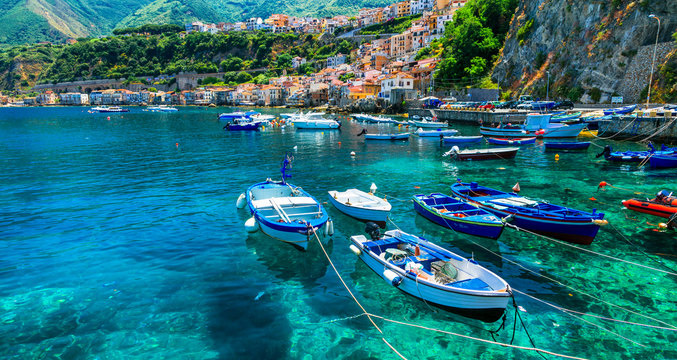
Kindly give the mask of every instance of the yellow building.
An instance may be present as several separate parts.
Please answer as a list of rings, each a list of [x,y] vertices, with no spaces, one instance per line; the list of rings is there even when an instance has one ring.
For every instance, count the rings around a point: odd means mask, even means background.
[[[397,17],[401,17],[408,16],[411,14],[411,9],[410,2],[408,1],[403,1],[398,3],[397,4]]]

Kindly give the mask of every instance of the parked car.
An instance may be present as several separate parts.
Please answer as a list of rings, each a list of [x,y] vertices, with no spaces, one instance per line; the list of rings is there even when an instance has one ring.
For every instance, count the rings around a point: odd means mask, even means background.
[[[492,103],[494,102],[486,102],[479,106],[478,107],[478,108],[483,109],[490,109],[490,110],[495,108],[496,106]]]
[[[554,107],[552,108],[553,110],[560,109],[566,109],[570,110],[574,108],[574,104],[572,101],[568,100],[563,100],[565,101],[560,101],[556,103]]]
[[[522,102],[516,106],[516,109],[527,110],[532,110],[532,105],[533,101],[526,101]]]
[[[506,109],[513,108],[517,102],[518,101],[511,100],[510,101],[502,102],[498,105],[496,105],[496,108],[502,109]]]

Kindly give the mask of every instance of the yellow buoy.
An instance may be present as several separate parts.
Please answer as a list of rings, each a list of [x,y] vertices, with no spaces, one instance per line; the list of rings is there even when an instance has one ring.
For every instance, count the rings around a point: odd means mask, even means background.
[[[555,154],[555,160],[558,161],[560,157],[559,158],[559,154]]]

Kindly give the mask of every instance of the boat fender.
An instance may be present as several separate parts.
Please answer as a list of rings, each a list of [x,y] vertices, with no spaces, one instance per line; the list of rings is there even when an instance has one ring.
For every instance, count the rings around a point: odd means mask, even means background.
[[[334,227],[333,220],[329,220],[327,223],[328,230],[328,234],[329,236],[333,236],[334,232]]]
[[[257,222],[255,217],[250,217],[245,223],[245,228],[247,232],[252,233],[256,232],[258,229]]]
[[[353,244],[352,243],[349,247],[350,249],[355,255],[360,256],[362,252],[358,247]]]
[[[602,226],[608,225],[608,221],[603,219],[595,219],[594,218],[593,223],[597,225]]]
[[[388,283],[395,287],[399,286],[402,281],[402,277],[401,277],[396,273],[391,270],[387,269],[383,272],[383,275]]]
[[[240,209],[244,208],[246,204],[246,197],[244,193],[242,193],[238,198],[236,205],[237,208]]]

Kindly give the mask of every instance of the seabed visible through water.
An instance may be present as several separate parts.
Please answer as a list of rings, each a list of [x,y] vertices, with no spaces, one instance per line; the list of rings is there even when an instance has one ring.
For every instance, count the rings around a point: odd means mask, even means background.
[[[453,333],[510,344],[516,312],[509,304],[505,327],[492,336],[502,322],[487,324],[434,309],[386,284],[348,249],[350,236],[363,233],[364,225],[325,204],[337,230],[325,249],[345,282],[368,313],[445,332],[437,332],[374,318],[383,333],[376,331],[342,285],[319,246],[312,246],[304,253],[259,233],[247,234],[242,223],[250,216],[234,207],[238,197],[251,183],[277,178],[284,153],[294,154],[291,182],[326,203],[328,190],[368,189],[373,181],[393,205],[389,227],[397,226],[474,259],[503,278],[514,288],[517,310],[536,347],[569,356],[596,359],[677,359],[677,307],[675,301],[677,233],[656,228],[663,219],[624,210],[621,201],[631,197],[651,197],[661,189],[677,191],[677,169],[659,170],[609,163],[594,156],[600,149],[592,146],[587,152],[545,153],[542,142],[521,148],[514,160],[457,162],[441,156],[449,148],[440,146],[438,139],[411,137],[408,142],[368,142],[354,135],[364,127],[375,133],[379,127],[396,130],[394,126],[365,125],[344,120],[342,130],[296,131],[291,128],[268,127],[262,132],[224,132],[216,114],[232,109],[180,108],[179,113],[149,113],[136,108],[125,114],[88,114],[88,108],[0,108],[0,252],[0,359],[62,358],[67,359],[265,358],[270,359],[399,359],[381,337],[407,358],[541,359],[537,352],[504,347],[449,334]],[[507,191],[519,181],[522,195],[585,210],[603,211],[609,223],[585,249],[635,263],[631,264],[573,248],[508,228],[497,241],[454,233],[415,214],[410,198],[417,193],[447,192],[458,178]],[[642,150],[643,144],[593,140],[596,144],[622,150]],[[533,347],[518,319],[513,345]],[[477,135],[477,126],[454,126],[462,135]],[[613,185],[597,190],[601,180]],[[572,311],[562,312],[546,303]]]

